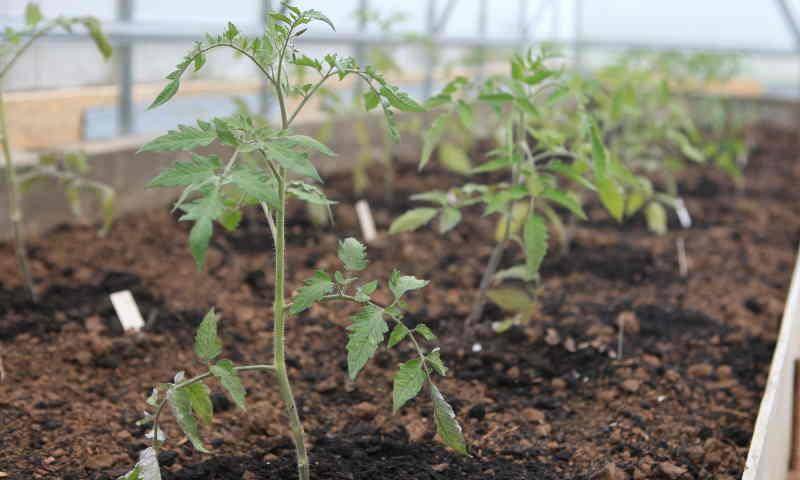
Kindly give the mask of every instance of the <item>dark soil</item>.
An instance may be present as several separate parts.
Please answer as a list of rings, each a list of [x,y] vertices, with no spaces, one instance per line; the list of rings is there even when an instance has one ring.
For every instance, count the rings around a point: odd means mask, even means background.
[[[741,475],[782,312],[800,233],[800,167],[796,132],[764,127],[753,130],[756,146],[741,190],[715,171],[695,170],[680,181],[696,225],[659,237],[649,234],[638,220],[619,228],[597,208],[588,208],[592,221],[577,226],[569,254],[546,260],[537,311],[531,323],[466,343],[459,336],[491,247],[492,219],[473,215],[444,239],[430,230],[379,239],[370,249],[372,260],[366,276],[384,279],[394,267],[433,281],[412,299],[410,322],[425,321],[446,341],[443,354],[452,373],[440,385],[462,422],[473,456],[460,458],[436,442],[428,401],[414,401],[396,415],[391,415],[391,380],[396,363],[409,357],[406,350],[381,351],[354,383],[346,378],[345,342],[348,306],[315,307],[290,323],[288,333],[289,368],[310,442],[314,479],[558,479],[565,480],[678,478],[731,480]],[[113,479],[131,466],[144,443],[144,428],[136,425],[151,386],[169,380],[177,370],[200,371],[192,351],[193,328],[212,305],[221,313],[225,355],[235,361],[257,363],[271,360],[272,246],[264,224],[254,211],[238,233],[215,235],[206,272],[197,272],[186,246],[187,227],[163,209],[122,217],[108,238],[98,239],[91,228],[64,226],[32,242],[32,267],[44,300],[33,306],[20,290],[11,245],[0,245],[0,357],[6,378],[0,385],[0,470],[10,478]],[[293,453],[276,388],[267,377],[247,376],[249,412],[240,414],[218,390],[213,397],[218,414],[213,427],[203,431],[213,455],[195,453],[170,422],[166,425],[170,439],[159,455],[166,479],[295,479]],[[317,268],[335,266],[336,238],[358,233],[349,178],[343,174],[329,179],[325,191],[337,201],[335,227],[315,228],[300,205],[290,215],[289,284],[294,289]],[[435,169],[417,178],[411,165],[399,173],[395,204],[386,204],[379,170],[373,171],[376,187],[367,193],[379,228],[384,231],[393,218],[411,206],[408,193],[451,185],[455,177]],[[149,325],[142,334],[121,334],[107,294],[122,289],[131,289]],[[683,237],[691,264],[686,278],[677,272],[675,241]],[[491,306],[483,317],[484,326],[503,318],[503,311]],[[521,254],[513,251],[504,262],[509,265]],[[619,324],[625,325],[619,356]]]

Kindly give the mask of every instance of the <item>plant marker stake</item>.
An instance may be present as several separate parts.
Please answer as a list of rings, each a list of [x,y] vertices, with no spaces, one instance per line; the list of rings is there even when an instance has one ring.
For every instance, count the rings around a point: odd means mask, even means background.
[[[140,331],[144,324],[143,318],[130,290],[126,290],[118,292],[112,293],[110,299],[124,331]]]
[[[685,247],[685,240],[683,237],[679,237],[676,241],[676,244],[678,252],[678,258],[679,270],[681,277],[686,277],[688,274],[688,260]]]
[[[357,215],[361,229],[363,238],[366,243],[371,243],[377,238],[377,234],[374,220],[368,203],[364,200],[359,200],[355,205]]]

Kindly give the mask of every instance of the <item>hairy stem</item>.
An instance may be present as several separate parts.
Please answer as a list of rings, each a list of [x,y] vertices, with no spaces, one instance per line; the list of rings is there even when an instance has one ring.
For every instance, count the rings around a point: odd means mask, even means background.
[[[274,318],[273,348],[274,352],[274,363],[280,394],[285,406],[290,425],[292,439],[296,450],[298,473],[299,480],[310,480],[310,467],[305,444],[305,437],[303,427],[300,420],[287,371],[285,353],[285,323],[286,319],[285,290],[285,227],[286,193],[286,170],[280,169],[279,186],[279,203],[281,207],[275,213],[275,280],[273,314]]]
[[[18,183],[16,177],[16,170],[12,158],[5,113],[4,99],[0,90],[0,139],[5,162],[8,196],[8,204],[9,218],[13,232],[15,253],[24,284],[33,302],[38,302],[38,296],[36,292],[30,270],[26,247],[26,241],[22,223],[23,219],[18,190]]]

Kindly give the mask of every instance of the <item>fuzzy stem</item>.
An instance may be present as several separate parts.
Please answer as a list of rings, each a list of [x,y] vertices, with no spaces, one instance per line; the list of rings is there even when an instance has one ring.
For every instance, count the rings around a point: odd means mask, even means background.
[[[4,100],[0,90],[0,137],[5,163],[7,183],[9,219],[13,230],[15,253],[24,284],[32,300],[38,303],[38,298],[30,271],[22,222],[23,216],[20,204],[16,171],[12,158],[6,120]]]
[[[286,173],[284,169],[280,169],[279,188],[279,203],[281,207],[275,213],[275,282],[273,311],[274,321],[273,346],[275,371],[279,386],[280,395],[285,405],[287,415],[289,419],[292,439],[296,450],[298,473],[299,480],[310,480],[310,467],[305,444],[305,437],[303,427],[297,409],[287,371],[285,353],[285,322],[286,318],[285,291],[285,243]]]

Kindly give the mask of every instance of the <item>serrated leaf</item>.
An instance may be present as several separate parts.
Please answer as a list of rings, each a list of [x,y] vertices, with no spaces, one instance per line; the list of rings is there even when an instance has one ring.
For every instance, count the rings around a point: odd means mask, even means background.
[[[380,98],[378,94],[373,90],[371,89],[364,94],[364,106],[366,111],[368,112],[372,110],[378,106],[380,102]]]
[[[625,204],[624,196],[619,186],[612,180],[603,176],[599,176],[595,181],[598,195],[604,207],[615,220],[620,221],[624,218]]]
[[[548,246],[548,233],[546,225],[543,219],[537,215],[532,214],[528,216],[523,228],[523,239],[526,257],[526,264],[530,275],[534,275],[538,272],[542,262],[547,252]]]
[[[396,413],[406,403],[418,395],[427,377],[422,368],[422,361],[419,359],[413,359],[400,364],[393,380],[393,413]]]
[[[408,211],[393,221],[388,232],[394,234],[416,230],[430,222],[436,215],[438,210],[434,208],[416,208]]]
[[[587,219],[586,215],[578,199],[573,195],[569,193],[554,189],[546,189],[540,193],[541,196],[551,201],[568,210],[580,219],[585,220]]]
[[[390,276],[389,285],[390,290],[394,295],[396,300],[400,298],[409,291],[420,289],[428,285],[430,281],[418,279],[413,276],[403,276],[395,269]]]
[[[156,98],[148,108],[148,110],[153,109],[157,107],[162,105],[170,100],[178,92],[180,85],[180,80],[176,78],[170,81],[159,94]]]
[[[322,181],[316,169],[309,159],[307,153],[294,151],[288,144],[277,141],[273,141],[265,144],[265,152],[268,159],[276,162],[286,169],[303,177],[308,177],[320,182]]]
[[[321,142],[311,137],[303,135],[290,135],[281,137],[282,140],[286,140],[296,145],[319,152],[327,156],[336,156],[335,152]]]
[[[108,59],[112,56],[113,50],[111,45],[108,39],[102,30],[100,22],[95,17],[89,17],[84,19],[83,23],[96,47],[102,55],[104,59]]]
[[[346,239],[339,242],[338,251],[338,257],[348,271],[356,272],[365,269],[367,265],[366,247],[360,242],[352,237]]]
[[[409,331],[407,327],[401,323],[397,323],[394,328],[393,328],[388,340],[387,345],[388,348],[392,348],[405,338],[408,335]]]
[[[290,313],[295,315],[304,311],[309,308],[315,303],[333,291],[334,284],[329,275],[322,271],[317,271],[313,277],[305,281],[304,286],[299,289],[292,302]]]
[[[355,296],[356,301],[363,303],[368,302],[371,296],[378,287],[378,283],[377,279],[372,281],[358,287]]]
[[[468,153],[461,147],[455,144],[447,142],[441,145],[439,151],[439,163],[450,171],[464,175],[468,175],[473,169]]]
[[[460,210],[456,208],[447,206],[443,208],[439,220],[439,233],[442,234],[446,233],[456,227],[462,221],[462,214]]]
[[[435,119],[427,130],[423,134],[423,146],[419,166],[419,170],[422,170],[429,162],[432,154],[442,137],[446,124],[447,118],[449,114],[442,114]]]
[[[324,193],[319,187],[298,181],[292,181],[287,187],[287,192],[297,198],[310,204],[327,206],[335,204],[336,202],[328,199]]]
[[[237,406],[242,410],[246,410],[246,391],[234,367],[233,363],[229,360],[221,360],[216,364],[211,366],[210,371],[220,382],[223,387],[229,394]]]
[[[420,323],[416,326],[414,330],[415,332],[420,334],[425,340],[430,341],[436,340],[436,336],[430,328],[425,324]]]
[[[197,382],[182,388],[188,393],[195,416],[203,423],[207,425],[211,424],[213,417],[213,405],[210,396],[210,391],[207,385],[201,382]]]
[[[596,123],[592,122],[590,126],[590,131],[592,147],[593,164],[595,173],[600,176],[605,176],[605,172],[607,171],[607,152],[602,140],[602,137],[599,128]]]
[[[380,88],[380,94],[388,101],[390,105],[401,111],[408,112],[424,112],[425,108],[413,99],[407,94],[392,86],[385,85]]]
[[[335,27],[333,23],[327,16],[320,12],[314,9],[303,12],[303,16],[326,23],[331,29],[335,31]]]
[[[195,449],[201,452],[207,453],[209,452],[205,447],[200,437],[197,423],[192,413],[192,404],[189,392],[185,389],[171,388],[167,393],[167,399],[176,421]]]
[[[176,130],[171,130],[166,134],[155,139],[149,142],[140,148],[138,152],[153,151],[170,151],[191,150],[210,145],[217,137],[216,130],[206,123],[199,123],[198,127],[179,125]]]
[[[187,186],[193,184],[199,184],[214,176],[216,172],[221,166],[219,159],[216,155],[204,156],[193,154],[191,160],[186,162],[177,162],[172,166],[165,169],[147,184],[147,188]]]
[[[441,358],[440,349],[437,348],[430,353],[425,357],[427,361],[439,375],[446,376],[448,371]]]
[[[229,210],[231,209],[225,211],[218,221],[227,231],[235,231],[238,227],[242,219],[242,212],[239,210]]]
[[[275,179],[260,171],[248,166],[242,165],[232,171],[229,176],[229,181],[247,195],[257,201],[265,203],[271,208],[281,208],[279,200],[278,187]]]
[[[455,416],[453,409],[446,401],[437,387],[431,381],[430,386],[430,391],[434,412],[434,420],[439,437],[444,443],[455,451],[464,455],[468,455],[468,453],[462,430]]]
[[[207,362],[217,357],[222,352],[222,342],[218,335],[218,317],[212,308],[205,316],[198,328],[195,337],[194,349],[197,356]]]
[[[119,480],[161,480],[161,476],[157,453],[153,447],[149,447],[140,452],[138,461],[134,468],[129,472],[118,479]]]
[[[365,306],[357,313],[350,317],[351,324],[348,328],[348,342],[347,346],[348,358],[348,369],[350,377],[354,379],[366,363],[374,354],[378,347],[382,343],[388,328],[383,316],[383,309],[374,305],[370,304]]]
[[[180,219],[180,221],[194,221],[195,223],[191,230],[189,238],[190,249],[197,265],[198,269],[202,269],[205,263],[205,258],[208,247],[213,231],[213,221],[219,218],[224,211],[224,207],[217,191],[215,190],[207,195],[191,203],[182,205],[181,208],[185,213]]]
[[[664,207],[660,203],[652,202],[647,205],[645,211],[645,215],[648,227],[651,231],[659,235],[664,235],[667,231],[667,213]]]

